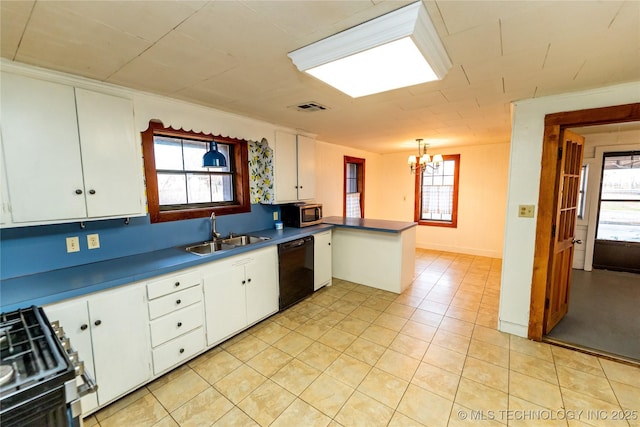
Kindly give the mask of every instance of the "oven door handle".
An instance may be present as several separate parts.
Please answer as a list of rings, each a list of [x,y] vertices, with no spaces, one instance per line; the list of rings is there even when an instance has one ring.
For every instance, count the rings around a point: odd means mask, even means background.
[[[88,372],[85,370],[83,361],[76,366],[77,374],[82,377],[83,384],[77,387],[79,397],[82,397],[86,395],[94,392],[98,390],[98,385]]]

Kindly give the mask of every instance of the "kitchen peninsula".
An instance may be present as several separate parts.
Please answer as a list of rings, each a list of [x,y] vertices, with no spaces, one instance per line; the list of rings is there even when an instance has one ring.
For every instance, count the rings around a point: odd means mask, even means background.
[[[324,219],[324,223],[336,226],[333,231],[332,256],[333,277],[374,287],[399,294],[409,286],[413,279],[415,268],[415,248],[417,223],[363,218],[349,218],[333,216]]]

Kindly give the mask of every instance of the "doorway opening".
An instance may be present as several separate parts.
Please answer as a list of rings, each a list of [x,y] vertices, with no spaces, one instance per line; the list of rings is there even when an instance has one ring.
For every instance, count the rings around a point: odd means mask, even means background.
[[[640,271],[640,254],[635,252],[640,245],[640,164],[636,166],[634,154],[640,154],[640,121],[626,123],[574,128],[570,130],[585,136],[585,154],[580,181],[580,206],[575,234],[578,241],[574,257],[568,313],[543,337],[544,341],[576,348],[636,364],[640,363],[640,325],[637,321],[637,306],[640,302],[640,275],[622,271]],[[612,253],[601,253],[603,249]]]
[[[343,217],[364,218],[365,168],[365,159],[347,156],[344,156],[344,183],[343,206]]]
[[[628,151],[626,152],[605,152],[603,158],[596,235],[593,257],[593,268],[640,273],[640,151]]]
[[[540,341],[547,332],[546,321],[549,314],[549,299],[558,283],[554,282],[554,277],[560,277],[554,269],[553,254],[556,228],[558,220],[558,205],[561,194],[562,142],[561,136],[565,129],[585,126],[640,121],[640,103],[546,115],[543,145],[542,162],[538,208],[539,213],[536,224],[536,236],[530,307],[530,315],[528,333],[529,338]],[[559,258],[563,263],[562,269],[570,270],[573,264],[564,258]],[[571,286],[566,286],[564,297],[568,299]],[[577,194],[580,187],[573,187]]]

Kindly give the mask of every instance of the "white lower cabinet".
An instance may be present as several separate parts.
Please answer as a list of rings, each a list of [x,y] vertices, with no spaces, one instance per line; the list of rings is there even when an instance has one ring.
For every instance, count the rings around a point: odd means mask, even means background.
[[[151,356],[144,284],[133,284],[89,296],[85,298],[80,298],[45,307],[45,311],[50,321],[58,320],[70,339],[73,347],[77,350],[87,369],[94,377],[98,385],[97,393],[89,395],[82,400],[83,414],[92,411],[97,405],[102,406],[143,384],[151,378]]]
[[[277,246],[272,246],[211,263],[203,267],[205,307],[207,331],[207,346],[216,344],[255,323],[278,311],[278,295],[279,297]]]
[[[91,332],[89,328],[90,323],[87,300],[83,298],[75,300],[67,301],[44,307],[46,315],[50,321],[58,321],[64,329],[65,334],[70,340],[71,345],[78,353],[80,360],[83,361],[85,369],[91,377],[95,379],[95,371],[93,357],[93,349],[91,336]],[[91,393],[81,398],[81,406],[83,414],[87,414],[98,407],[97,393]],[[77,378],[78,386],[82,383],[81,379]]]
[[[331,285],[332,277],[332,260],[331,237],[331,231],[314,234],[314,290],[317,290],[324,286]]]
[[[149,319],[154,375],[157,375],[191,358],[205,348],[204,319],[202,290],[200,269],[196,268],[187,270],[175,275],[171,275],[160,278],[148,283],[147,287]]]
[[[279,295],[277,246],[274,245],[156,278],[146,283],[136,283],[43,307],[50,321],[59,321],[74,348],[85,363],[85,368],[98,384],[98,391],[82,398],[82,413],[87,415],[201,353],[209,346],[214,345],[277,312]]]

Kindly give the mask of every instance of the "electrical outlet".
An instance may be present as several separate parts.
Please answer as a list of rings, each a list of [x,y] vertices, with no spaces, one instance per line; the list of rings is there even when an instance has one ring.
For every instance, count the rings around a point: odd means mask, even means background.
[[[534,216],[535,209],[535,205],[519,205],[519,209],[518,214],[519,217],[533,218]]]
[[[278,213],[279,212],[275,211],[273,213],[273,220],[276,221],[278,220]]]
[[[95,249],[100,248],[99,234],[90,234],[88,235],[87,236],[87,243],[88,249]]]
[[[80,251],[79,240],[80,239],[77,236],[73,237],[67,237],[66,240],[67,253],[78,252]]]

